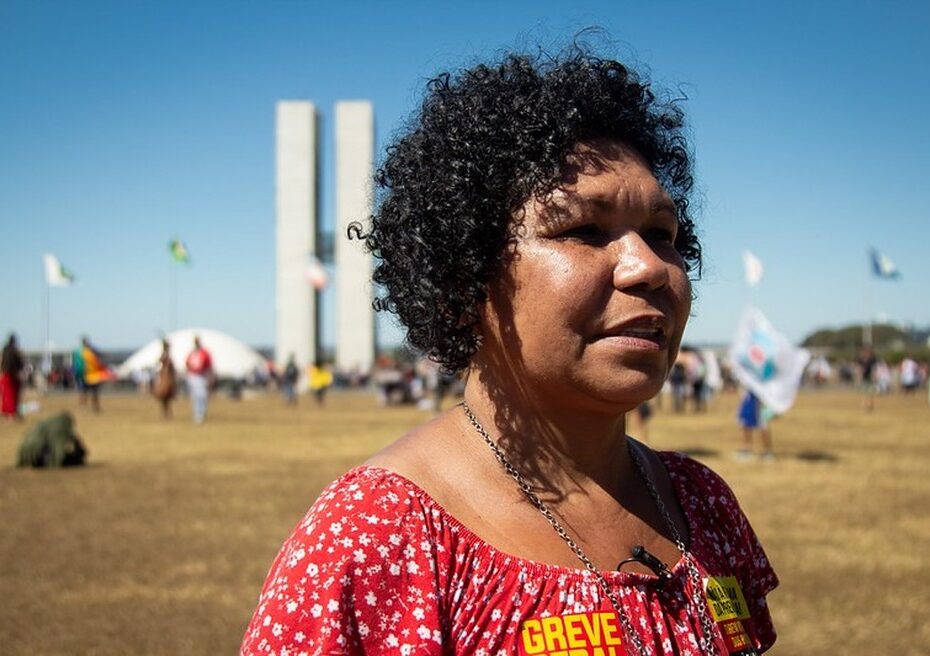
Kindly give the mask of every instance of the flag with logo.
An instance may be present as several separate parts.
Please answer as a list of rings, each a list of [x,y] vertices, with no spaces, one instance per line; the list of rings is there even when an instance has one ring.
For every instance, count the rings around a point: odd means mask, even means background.
[[[176,262],[182,264],[190,264],[190,257],[189,252],[185,244],[179,239],[173,239],[169,242],[168,249],[170,254],[175,261]]]
[[[57,287],[64,287],[69,286],[74,282],[75,278],[74,274],[63,266],[58,258],[54,255],[46,252],[43,256],[46,283],[50,286]]]
[[[781,414],[787,411],[794,402],[804,370],[810,358],[810,353],[805,349],[794,346],[774,328],[760,310],[751,306],[746,308],[739,322],[737,332],[728,354],[732,374],[735,378],[775,412]]]
[[[885,255],[873,247],[870,252],[870,257],[873,275],[881,279],[896,279],[900,277],[900,272],[890,258]]]

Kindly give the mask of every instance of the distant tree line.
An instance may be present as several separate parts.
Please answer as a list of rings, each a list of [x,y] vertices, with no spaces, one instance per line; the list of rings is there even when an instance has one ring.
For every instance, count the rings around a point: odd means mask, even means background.
[[[930,359],[930,345],[928,341],[930,329],[920,330],[904,328],[890,324],[873,324],[872,329],[872,346],[876,353],[891,364],[897,364],[907,356],[920,361]],[[807,336],[802,343],[804,347],[819,352],[836,361],[854,359],[863,345],[863,325],[857,324],[837,329],[820,329]]]

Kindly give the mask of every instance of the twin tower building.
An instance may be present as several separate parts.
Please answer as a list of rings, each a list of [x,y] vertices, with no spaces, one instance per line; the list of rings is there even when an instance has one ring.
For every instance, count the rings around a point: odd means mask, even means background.
[[[305,366],[319,358],[319,297],[317,289],[308,280],[308,269],[331,257],[333,261],[336,315],[335,328],[335,367],[347,371],[355,369],[366,372],[372,367],[375,351],[375,325],[370,277],[373,262],[359,241],[346,239],[348,225],[353,221],[362,221],[366,226],[373,204],[374,118],[372,104],[367,101],[339,101],[335,107],[335,226],[332,246],[323,244],[319,227],[320,147],[319,116],[313,103],[305,101],[281,101],[276,106],[276,316],[275,361],[281,365],[293,354],[299,366]]]

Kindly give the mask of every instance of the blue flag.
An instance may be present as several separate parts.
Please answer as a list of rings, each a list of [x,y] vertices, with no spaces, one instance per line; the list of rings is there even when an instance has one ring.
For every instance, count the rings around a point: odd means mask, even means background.
[[[873,274],[877,277],[883,279],[896,279],[900,277],[900,272],[892,261],[886,256],[873,247],[870,252],[870,254]]]

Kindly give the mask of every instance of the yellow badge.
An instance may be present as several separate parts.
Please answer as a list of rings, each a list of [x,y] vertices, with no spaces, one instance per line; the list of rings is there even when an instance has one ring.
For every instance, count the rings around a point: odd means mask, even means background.
[[[715,621],[720,622],[736,619],[750,619],[750,613],[741,589],[736,577],[730,576],[720,576],[705,578],[705,590],[708,606]]]
[[[518,653],[522,656],[620,656],[626,653],[621,644],[622,631],[617,614],[612,612],[592,612],[528,619],[522,623]]]

